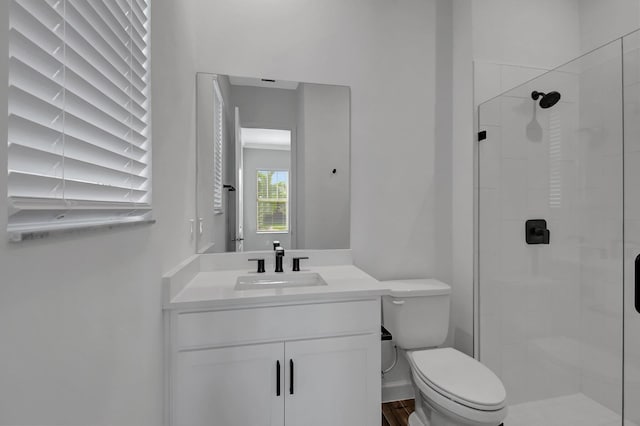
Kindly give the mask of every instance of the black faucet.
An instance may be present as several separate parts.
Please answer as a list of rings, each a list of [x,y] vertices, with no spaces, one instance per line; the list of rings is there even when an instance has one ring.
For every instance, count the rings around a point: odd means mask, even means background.
[[[283,247],[279,246],[275,248],[275,271],[276,273],[281,272],[283,272],[283,258],[285,254],[285,251]]]

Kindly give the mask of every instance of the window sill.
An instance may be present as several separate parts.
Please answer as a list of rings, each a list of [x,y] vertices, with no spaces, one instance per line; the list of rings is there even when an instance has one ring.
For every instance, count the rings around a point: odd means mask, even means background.
[[[36,240],[58,235],[77,233],[81,233],[125,227],[154,224],[156,223],[156,219],[150,219],[140,218],[142,219],[114,221],[91,223],[67,224],[55,226],[36,226],[13,229],[8,229],[8,233],[9,241],[15,243],[31,240]]]
[[[256,234],[282,234],[284,235],[289,234],[289,231],[256,231]]]

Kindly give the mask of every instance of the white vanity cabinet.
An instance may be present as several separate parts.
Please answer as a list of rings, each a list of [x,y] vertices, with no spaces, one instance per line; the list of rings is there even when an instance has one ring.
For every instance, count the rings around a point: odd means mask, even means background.
[[[286,425],[303,426],[345,426],[378,424],[380,416],[380,305],[377,297],[372,299],[240,308],[193,312],[168,311],[169,349],[168,423],[172,426],[282,426]]]

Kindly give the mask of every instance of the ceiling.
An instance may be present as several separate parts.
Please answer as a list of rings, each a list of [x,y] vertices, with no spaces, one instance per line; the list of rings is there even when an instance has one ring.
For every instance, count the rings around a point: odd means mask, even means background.
[[[258,149],[285,150],[291,150],[291,131],[287,130],[266,129],[254,128],[242,128],[241,130],[242,144],[243,148]]]

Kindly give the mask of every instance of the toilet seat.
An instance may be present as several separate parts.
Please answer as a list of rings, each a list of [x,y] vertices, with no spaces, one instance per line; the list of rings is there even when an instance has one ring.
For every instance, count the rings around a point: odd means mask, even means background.
[[[499,410],[505,406],[506,392],[501,381],[493,372],[476,360],[452,348],[440,348],[437,349],[414,351],[408,353],[413,365],[415,374],[420,381],[442,395],[462,405],[479,410],[488,411]]]
[[[477,422],[489,424],[493,422],[499,423],[506,417],[506,393],[501,382],[495,374],[476,360],[452,348],[413,351],[407,352],[408,358],[412,368],[412,376],[421,393],[433,404],[437,405],[460,417]]]
[[[449,412],[451,416],[460,418],[465,420],[464,424],[498,425],[506,418],[507,410],[506,406],[498,410],[490,411],[485,411],[463,405],[439,393],[429,386],[424,383],[417,375],[412,374],[413,379],[419,390],[422,395],[421,398],[423,400],[435,410],[442,412]]]

